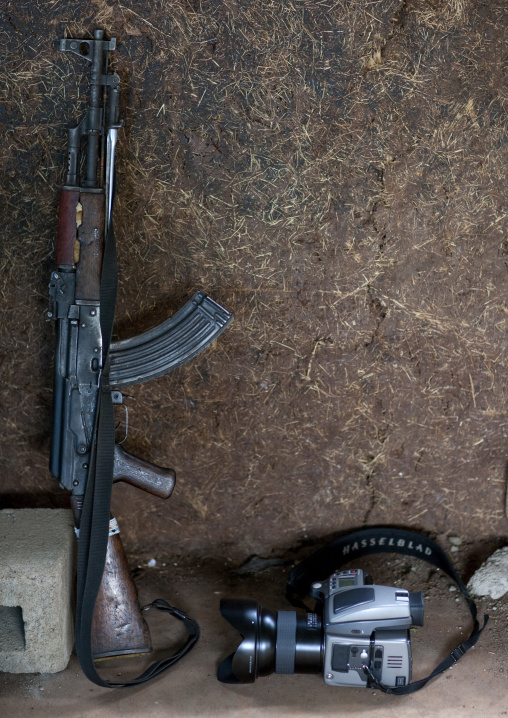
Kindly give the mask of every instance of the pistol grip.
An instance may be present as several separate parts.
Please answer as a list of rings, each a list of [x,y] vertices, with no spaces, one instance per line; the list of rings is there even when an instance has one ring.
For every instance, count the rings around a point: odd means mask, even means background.
[[[134,456],[123,450],[119,443],[115,444],[113,482],[123,481],[148,492],[160,498],[167,499],[171,494],[174,488],[176,476],[173,470],[156,465]]]

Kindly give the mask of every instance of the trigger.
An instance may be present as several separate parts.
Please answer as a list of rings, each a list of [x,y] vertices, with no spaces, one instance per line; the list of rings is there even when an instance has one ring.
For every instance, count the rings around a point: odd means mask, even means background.
[[[123,402],[124,396],[120,391],[115,390],[111,392],[112,402],[115,405],[122,405],[125,410],[125,431],[124,438],[120,441],[116,443],[123,444],[127,438],[128,434],[128,409],[127,405]],[[115,429],[118,429],[120,426],[120,422],[116,425]]]

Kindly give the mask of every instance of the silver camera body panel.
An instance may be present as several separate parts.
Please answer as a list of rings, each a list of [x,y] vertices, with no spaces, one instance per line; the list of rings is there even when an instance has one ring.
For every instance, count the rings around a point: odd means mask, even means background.
[[[335,573],[326,582],[313,584],[312,594],[324,601],[323,621],[324,643],[324,660],[323,671],[325,684],[336,686],[367,687],[369,680],[369,671],[379,683],[387,687],[398,687],[407,685],[411,680],[412,661],[409,629],[412,623],[410,595],[407,590],[391,587],[368,584],[369,576],[359,568]]]

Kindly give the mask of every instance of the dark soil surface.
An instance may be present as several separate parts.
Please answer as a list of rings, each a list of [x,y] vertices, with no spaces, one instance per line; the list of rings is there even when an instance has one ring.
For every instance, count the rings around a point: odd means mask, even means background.
[[[293,0],[149,3],[104,1],[44,3],[8,2],[0,27],[2,62],[0,132],[2,235],[0,251],[0,423],[1,506],[68,506],[68,498],[48,473],[52,386],[53,326],[44,320],[56,229],[58,189],[65,177],[66,128],[78,122],[86,104],[87,78],[84,63],[55,49],[58,37],[87,37],[97,26],[118,39],[112,62],[122,81],[124,130],[120,131],[115,219],[121,277],[116,332],[123,339],[167,317],[201,287],[236,315],[233,325],[198,358],[167,376],[130,389],[128,451],[177,470],[177,488],[168,503],[123,485],[115,488],[114,506],[127,550],[143,559],[172,555],[192,562],[213,557],[237,566],[253,554],[278,556],[341,531],[376,524],[398,524],[441,537],[461,537],[460,561],[467,575],[506,539],[507,395],[507,218],[506,5],[496,2],[419,0],[360,3]]]
[[[507,647],[506,600],[483,602],[479,607],[480,618],[487,610],[491,618],[478,643],[451,668],[430,682],[420,691],[408,696],[394,696],[363,688],[334,688],[325,685],[319,674],[272,675],[261,677],[252,685],[223,685],[216,680],[217,664],[238,647],[240,636],[218,613],[221,597],[249,598],[275,610],[288,610],[292,608],[284,599],[284,588],[287,575],[287,567],[273,567],[251,574],[226,573],[222,565],[206,562],[190,567],[172,563],[139,570],[138,581],[142,603],[161,596],[199,620],[202,636],[196,648],[163,677],[137,688],[114,690],[97,687],[85,678],[74,655],[66,670],[56,674],[20,675],[0,674],[0,706],[6,715],[29,715],[44,718],[149,716],[153,718],[172,716],[226,716],[247,718],[281,716],[292,718],[310,716],[364,715],[373,714],[378,718],[390,718],[394,716],[451,718],[500,718],[506,715],[506,669]],[[411,630],[414,680],[427,677],[446,655],[470,634],[471,621],[465,601],[449,588],[453,583],[421,562],[393,556],[382,562],[374,558],[364,563],[378,583],[382,582],[424,592],[425,627]],[[151,661],[177,648],[185,639],[185,632],[178,623],[159,612],[146,613],[151,628],[156,653],[150,656]],[[138,674],[145,663],[135,659],[116,659],[102,664],[101,673],[113,681]]]

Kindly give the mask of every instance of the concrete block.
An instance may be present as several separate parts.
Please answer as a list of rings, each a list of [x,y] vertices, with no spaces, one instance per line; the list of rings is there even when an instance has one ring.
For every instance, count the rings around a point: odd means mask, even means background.
[[[76,544],[72,511],[63,509],[0,509],[0,671],[11,673],[55,673],[62,670],[67,666],[73,646],[73,604]]]

